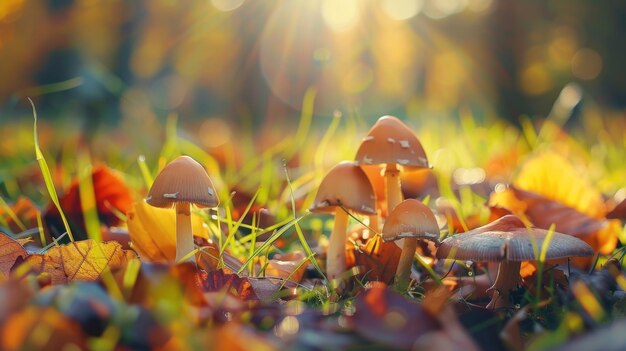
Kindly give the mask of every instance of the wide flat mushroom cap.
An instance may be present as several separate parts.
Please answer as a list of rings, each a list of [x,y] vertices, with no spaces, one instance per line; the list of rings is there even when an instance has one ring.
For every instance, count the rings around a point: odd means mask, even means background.
[[[319,187],[313,204],[309,210],[313,212],[320,212],[329,213],[334,211],[337,206],[342,206],[349,210],[359,213],[369,215],[376,214],[376,210],[375,195],[372,186],[363,170],[351,162],[341,162],[330,170],[321,183]]]
[[[537,228],[527,228],[521,220],[515,215],[507,215],[491,223],[467,232],[452,236],[444,240],[438,248],[436,257],[462,260],[485,261],[495,262],[500,261],[518,261],[537,260],[549,231]],[[549,260],[578,256],[590,256],[594,254],[593,249],[585,242],[575,237],[557,232],[553,232],[547,249],[545,258]]]
[[[436,241],[439,239],[439,227],[436,219],[430,209],[421,202],[415,199],[408,199],[403,201],[395,207],[389,215],[383,227],[382,234],[383,241],[392,241],[404,238],[424,238]]]
[[[426,154],[421,144],[415,135],[405,124],[395,117],[391,116],[383,116],[375,123],[361,143],[355,157],[355,163],[361,166],[365,165],[388,164],[395,164],[407,167],[422,168],[430,168]]]
[[[192,203],[200,207],[214,207],[219,204],[219,200],[212,182],[204,168],[195,160],[187,156],[180,156],[168,164],[157,176],[146,198],[146,202],[151,205],[157,207],[172,207],[175,203],[182,202],[187,202]]]

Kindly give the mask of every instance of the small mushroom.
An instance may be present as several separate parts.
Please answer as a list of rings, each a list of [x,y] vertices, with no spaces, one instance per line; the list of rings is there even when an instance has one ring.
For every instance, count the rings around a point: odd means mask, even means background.
[[[375,206],[375,196],[371,184],[362,169],[351,162],[341,162],[330,170],[321,183],[310,211],[320,213],[334,213],[335,217],[334,226],[329,239],[329,245],[327,255],[327,273],[329,280],[337,279],[346,269],[345,246],[348,223],[348,215],[346,210],[366,215],[376,214]]]
[[[384,174],[385,178],[387,195],[387,209],[392,209],[402,201],[402,195],[399,176],[400,170],[397,166],[417,168],[430,168],[429,164],[424,150],[420,142],[410,129],[402,122],[398,118],[391,116],[383,116],[375,123],[361,143],[355,157],[355,163],[361,166],[377,165],[384,164],[385,168]]]
[[[520,266],[522,261],[533,261],[539,259],[538,255],[544,250],[546,254],[545,259],[551,260],[577,256],[590,256],[594,254],[593,249],[585,242],[575,237],[557,232],[553,232],[548,246],[545,250],[543,246],[549,231],[543,229],[528,227],[516,215],[506,215],[493,222],[466,232],[449,237],[443,241],[437,251],[437,258],[445,259],[468,260],[487,262],[500,262],[495,283],[487,290],[492,292],[492,298],[487,307],[492,309],[509,306],[509,292],[517,288],[520,278]]]
[[[438,242],[439,238],[439,227],[435,217],[431,210],[418,200],[412,199],[408,199],[403,201],[392,210],[383,226],[382,237],[384,241],[395,241],[400,239],[404,239],[402,247],[402,251],[397,268],[395,278],[395,282],[396,288],[400,291],[404,291],[408,286],[412,263],[419,238],[429,239]]]
[[[190,206],[194,204],[199,207],[215,207],[220,203],[212,182],[204,168],[195,160],[187,156],[180,156],[166,166],[157,176],[146,198],[146,202],[153,206],[163,208],[176,207],[176,261],[178,262],[194,250],[194,244],[192,231]],[[194,257],[189,257],[188,261],[194,261]]]

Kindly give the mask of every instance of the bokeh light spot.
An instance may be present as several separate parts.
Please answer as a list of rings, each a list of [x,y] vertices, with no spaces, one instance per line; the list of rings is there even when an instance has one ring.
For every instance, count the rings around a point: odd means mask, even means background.
[[[544,93],[553,87],[553,81],[546,66],[543,64],[538,62],[533,64],[532,64],[523,70],[521,76],[521,87],[524,92],[530,95],[539,95]]]
[[[232,11],[240,7],[244,2],[244,0],[211,0],[212,5],[216,8],[221,11],[227,12],[228,11]]]
[[[335,0],[325,0],[322,4],[322,15],[329,28],[336,32],[343,32],[351,29],[358,23],[360,12],[359,14],[358,0],[343,0],[339,1]]]
[[[599,75],[602,70],[603,62],[601,57],[595,50],[587,48],[583,48],[578,51],[572,58],[571,67],[573,75],[581,79],[586,80],[590,80],[595,79]]]
[[[405,20],[413,17],[417,15],[421,10],[423,6],[424,2],[423,0],[382,0],[382,7],[384,11],[387,15],[393,19],[398,20]]]
[[[202,138],[201,141],[204,146],[208,148],[217,147],[222,145],[230,141],[232,133],[230,126],[222,119],[218,118],[209,118],[202,123],[199,130],[199,134]]]

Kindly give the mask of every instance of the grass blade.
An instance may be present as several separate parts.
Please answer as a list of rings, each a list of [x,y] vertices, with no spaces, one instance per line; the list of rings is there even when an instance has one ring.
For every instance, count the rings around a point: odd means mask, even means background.
[[[34,127],[33,129],[36,158],[39,164],[46,187],[53,203],[57,209],[60,215],[70,241],[74,242],[74,238],[71,229],[64,213],[60,205],[59,200],[54,185],[51,174],[39,145],[37,127],[37,114],[35,106],[32,100],[29,97],[28,99],[32,107],[34,120]]]

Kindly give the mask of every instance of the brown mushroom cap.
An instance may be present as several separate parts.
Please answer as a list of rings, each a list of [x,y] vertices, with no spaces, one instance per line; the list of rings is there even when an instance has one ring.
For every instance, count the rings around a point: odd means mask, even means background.
[[[438,241],[439,237],[439,227],[435,217],[431,210],[421,202],[415,199],[407,199],[397,205],[389,215],[383,227],[382,234],[383,241],[392,241],[404,238],[426,238],[432,240]]]
[[[344,161],[332,168],[323,179],[319,187],[313,204],[309,210],[313,212],[323,212],[327,213],[335,210],[337,206],[342,206],[349,210],[362,214],[371,215],[376,214],[376,205],[374,192],[372,186],[363,170],[351,162]]]
[[[445,239],[438,248],[436,257],[464,260],[485,261],[495,262],[502,261],[517,261],[538,260],[538,256],[542,249],[542,245],[549,232],[538,228],[528,228],[516,215],[507,215],[491,223],[464,233],[458,234]],[[575,237],[561,233],[553,232],[545,258],[549,260],[577,256],[590,256],[594,254],[593,249],[585,242]],[[535,246],[537,251],[533,250],[533,241]]]
[[[204,168],[196,161],[190,157],[186,156],[180,156],[168,164],[157,176],[146,198],[146,202],[151,205],[157,207],[172,207],[175,203],[184,202],[192,203],[200,207],[214,207],[219,204],[219,200],[212,182]]]
[[[383,116],[375,123],[361,143],[355,157],[355,163],[358,165],[395,164],[408,167],[422,168],[426,168],[430,167],[424,150],[420,142],[411,130],[402,122],[398,118],[391,116]]]

